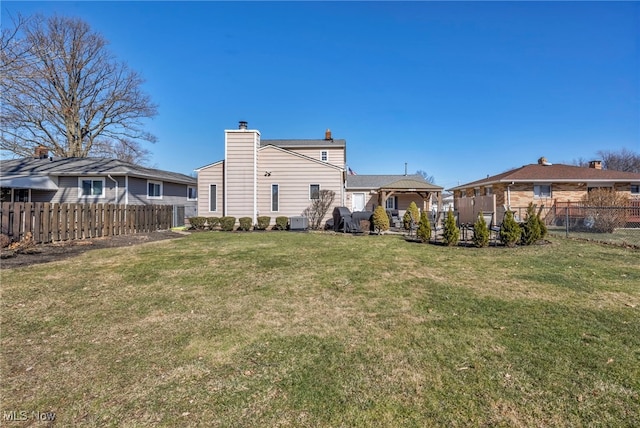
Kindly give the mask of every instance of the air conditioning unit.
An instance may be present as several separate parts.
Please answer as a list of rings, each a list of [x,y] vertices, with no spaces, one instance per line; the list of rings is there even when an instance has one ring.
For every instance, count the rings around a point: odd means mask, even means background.
[[[290,217],[290,230],[304,230],[308,229],[308,221],[307,217],[300,216],[296,216],[294,217]]]

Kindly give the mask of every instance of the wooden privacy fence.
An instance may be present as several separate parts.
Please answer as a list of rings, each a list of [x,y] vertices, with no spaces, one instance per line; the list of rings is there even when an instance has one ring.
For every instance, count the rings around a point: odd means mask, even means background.
[[[173,205],[137,205],[50,203],[37,202],[33,203],[21,203],[3,202],[0,206],[0,222],[1,232],[14,241],[18,241],[24,238],[27,233],[31,233],[35,242],[40,243],[131,234],[145,232],[150,232],[161,229],[169,229],[172,225]]]

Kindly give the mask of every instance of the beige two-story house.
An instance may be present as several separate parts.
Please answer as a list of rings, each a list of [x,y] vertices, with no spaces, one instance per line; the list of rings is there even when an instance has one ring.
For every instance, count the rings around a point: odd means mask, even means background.
[[[330,130],[325,131],[325,139],[262,140],[260,131],[249,129],[246,122],[240,122],[238,129],[229,129],[224,131],[225,154],[224,159],[197,169],[198,205],[198,215],[208,217],[232,216],[238,218],[251,217],[255,225],[258,216],[269,216],[273,225],[277,216],[297,217],[318,198],[321,190],[332,190],[335,194],[334,202],[327,214],[328,219],[334,207],[345,205],[344,179],[345,175],[346,140],[332,138]]]

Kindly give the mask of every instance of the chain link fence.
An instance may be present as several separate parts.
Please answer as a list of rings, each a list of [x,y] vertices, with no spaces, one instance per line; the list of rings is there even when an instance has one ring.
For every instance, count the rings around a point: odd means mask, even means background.
[[[589,206],[582,203],[570,202],[558,202],[550,209],[545,218],[546,223],[550,234],[627,246],[640,248],[640,201],[632,201],[630,205],[621,207],[611,206]]]

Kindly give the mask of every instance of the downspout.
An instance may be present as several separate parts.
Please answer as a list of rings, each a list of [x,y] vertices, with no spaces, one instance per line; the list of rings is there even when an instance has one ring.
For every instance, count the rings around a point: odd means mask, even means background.
[[[115,202],[116,206],[118,204],[119,196],[119,189],[117,180],[116,180],[109,174],[106,176],[115,183]]]
[[[128,182],[128,175],[125,175],[125,206],[128,205],[129,194],[128,187],[129,189]]]

